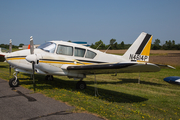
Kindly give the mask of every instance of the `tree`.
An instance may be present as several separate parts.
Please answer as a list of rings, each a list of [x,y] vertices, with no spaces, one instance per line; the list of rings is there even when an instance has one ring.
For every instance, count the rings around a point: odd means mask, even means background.
[[[122,41],[120,45],[122,50],[123,48],[124,50],[124,41]]]
[[[176,49],[175,41],[173,40],[174,41],[169,40],[168,42],[167,40],[163,46],[163,49],[168,50]]]
[[[105,45],[102,40],[97,41],[95,44],[91,44],[91,46],[89,47],[96,49],[102,49],[100,50],[106,49]]]
[[[117,44],[116,43],[116,48],[114,45],[115,41],[117,43],[116,41],[117,40],[112,38],[110,41],[110,47],[111,45],[110,49],[114,49],[117,48]]]
[[[23,47],[25,45],[22,43],[18,45],[20,46],[18,47]]]
[[[110,45],[113,45],[116,40],[117,39],[113,39],[113,37],[110,41]]]
[[[157,50],[161,48],[160,44],[160,40],[159,39],[155,39],[153,46],[152,44],[152,49]]]

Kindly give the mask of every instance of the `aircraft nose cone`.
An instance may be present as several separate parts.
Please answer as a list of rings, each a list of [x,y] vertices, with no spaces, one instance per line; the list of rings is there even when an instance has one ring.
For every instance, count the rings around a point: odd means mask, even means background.
[[[40,63],[39,62],[39,57],[35,54],[30,55],[26,56],[26,60],[31,63],[34,62],[36,64]]]

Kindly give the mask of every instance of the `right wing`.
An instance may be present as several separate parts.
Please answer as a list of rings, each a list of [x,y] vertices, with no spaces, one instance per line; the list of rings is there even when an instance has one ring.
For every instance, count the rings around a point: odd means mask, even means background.
[[[69,71],[75,71],[79,73],[86,74],[91,74],[95,73],[97,74],[114,73],[127,73],[144,72],[155,72],[160,71],[160,69],[157,65],[149,63],[143,63],[131,62],[128,62],[124,63],[112,63],[104,64],[88,65],[74,65],[76,66],[69,65],[65,67],[62,68],[65,69]]]

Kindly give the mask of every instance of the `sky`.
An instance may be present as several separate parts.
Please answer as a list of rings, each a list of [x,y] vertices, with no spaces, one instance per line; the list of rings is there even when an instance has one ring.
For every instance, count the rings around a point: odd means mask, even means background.
[[[0,0],[0,44],[9,44],[9,41],[11,38],[14,45],[18,45],[21,43],[28,45],[29,43],[30,36],[33,36],[34,44],[41,44],[45,42],[53,40],[74,41],[82,41],[86,42],[91,45],[91,44],[101,40],[106,44],[109,44],[110,39],[115,38],[117,43],[121,43],[123,40],[125,44],[132,44],[141,32],[146,32],[153,35],[153,43],[157,39],[159,39],[163,45],[167,40],[175,40],[176,45],[180,43],[180,0]]]

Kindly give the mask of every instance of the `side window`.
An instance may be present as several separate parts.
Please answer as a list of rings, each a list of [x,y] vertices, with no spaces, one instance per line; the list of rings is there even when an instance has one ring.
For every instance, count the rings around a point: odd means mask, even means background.
[[[73,47],[69,46],[62,45],[58,45],[57,52],[55,53],[59,54],[72,56],[73,54]]]
[[[85,58],[89,58],[93,59],[96,55],[96,53],[89,50],[87,50]]]
[[[75,56],[80,57],[84,57],[85,51],[85,49],[75,47],[74,57]]]

